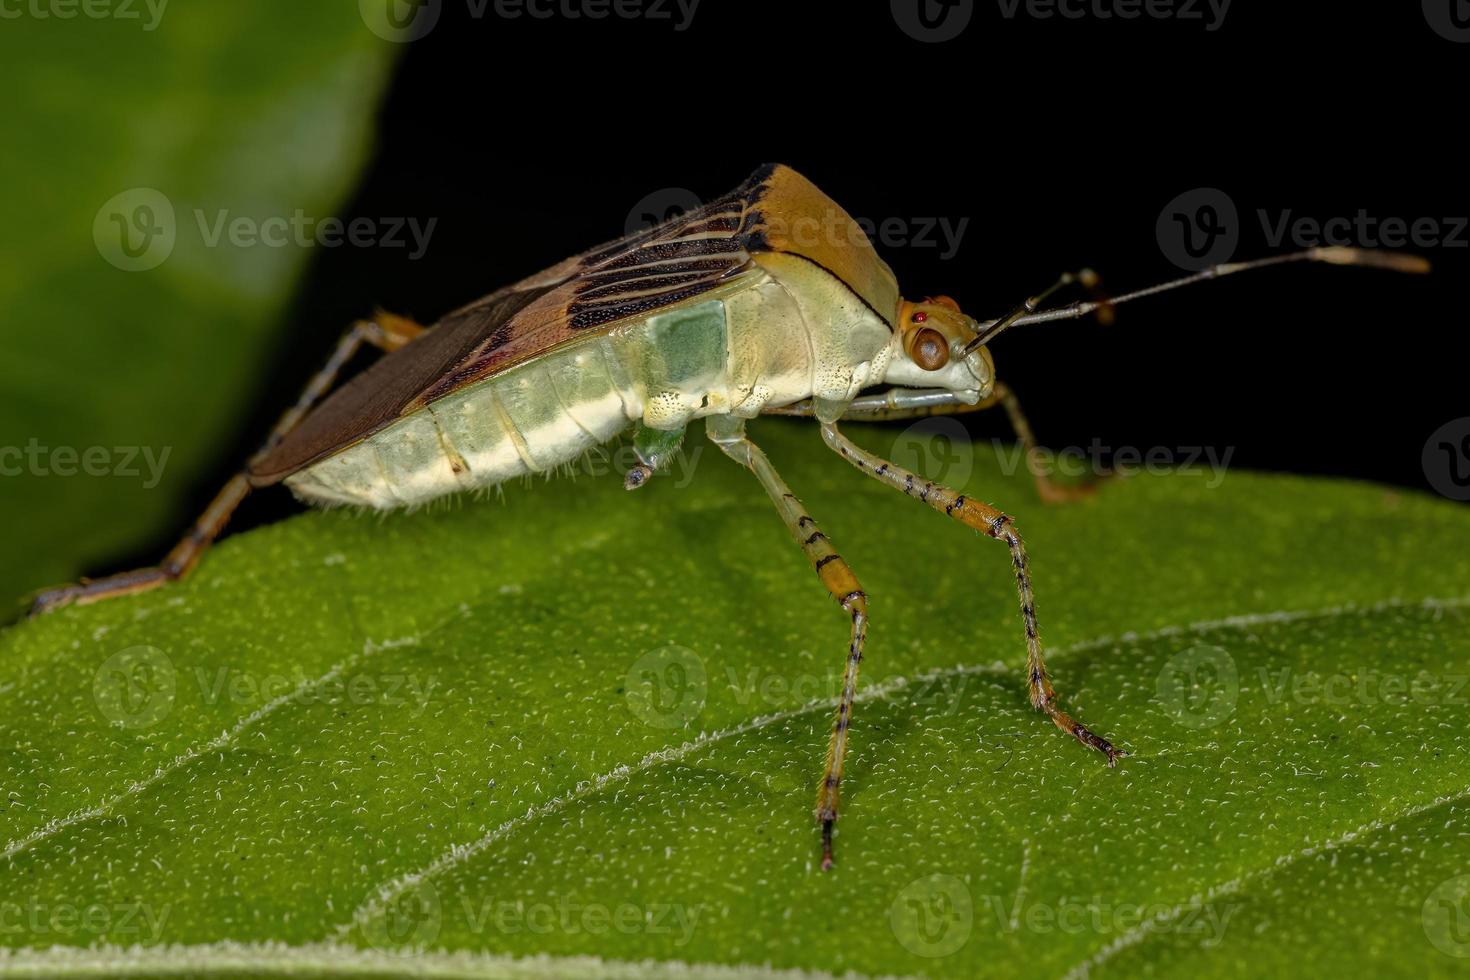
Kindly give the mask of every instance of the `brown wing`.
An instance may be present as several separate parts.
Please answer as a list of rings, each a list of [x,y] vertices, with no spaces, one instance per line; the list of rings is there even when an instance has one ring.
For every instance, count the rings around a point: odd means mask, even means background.
[[[610,331],[622,323],[643,318],[666,306],[692,299],[750,268],[752,252],[783,251],[802,255],[830,270],[891,324],[897,305],[897,284],[853,220],[802,176],[783,166],[766,166],[725,197],[665,223],[593,249],[446,315],[425,335],[373,365],[327,399],[251,468],[252,483],[271,484],[369,435],[429,402],[584,336]]]

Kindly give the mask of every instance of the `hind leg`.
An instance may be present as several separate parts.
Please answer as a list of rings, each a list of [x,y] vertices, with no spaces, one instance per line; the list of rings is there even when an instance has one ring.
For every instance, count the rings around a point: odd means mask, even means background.
[[[231,478],[158,565],[46,590],[34,599],[29,614],[33,617],[66,605],[91,603],[110,598],[147,591],[187,575],[224,528],[235,510],[252,490],[247,466]],[[346,331],[322,368],[312,377],[293,406],[283,414],[251,461],[270,450],[308,414],[312,407],[332,389],[340,373],[365,343],[388,352],[402,348],[426,329],[404,318],[382,313],[373,320],[357,321]]]

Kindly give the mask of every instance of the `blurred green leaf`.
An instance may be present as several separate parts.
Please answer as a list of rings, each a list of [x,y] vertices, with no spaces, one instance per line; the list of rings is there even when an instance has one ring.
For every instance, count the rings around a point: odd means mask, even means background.
[[[1462,975],[1470,952],[1467,705],[1470,511],[1372,485],[1244,474],[1132,477],[1075,506],[1043,507],[1011,455],[909,430],[850,427],[856,440],[1007,507],[1028,537],[1044,635],[1064,704],[1133,753],[1112,771],[1028,708],[1022,685],[1023,641],[1005,549],[862,477],[823,448],[814,428],[772,420],[751,427],[872,594],[872,623],[833,872],[821,874],[811,810],[846,643],[846,619],[820,589],[753,478],[696,439],[676,471],[629,495],[614,475],[508,488],[505,497],[380,520],[343,513],[309,514],[224,541],[190,581],[163,591],[59,613],[0,635],[0,803],[1,973],[394,973],[500,976],[723,976],[781,969],[946,976],[1279,976],[1302,970],[1337,976],[1413,977]]]
[[[370,119],[395,49],[369,30],[352,5],[273,0],[236,4],[139,3],[17,5],[0,28],[0,62],[6,66],[5,153],[0,155],[0,345],[0,510],[8,516],[0,550],[0,593],[7,605],[25,591],[74,578],[176,526],[180,501],[241,431],[236,413],[260,380],[262,357],[312,248],[236,244],[211,234],[219,218],[328,217],[352,186],[370,139]]]

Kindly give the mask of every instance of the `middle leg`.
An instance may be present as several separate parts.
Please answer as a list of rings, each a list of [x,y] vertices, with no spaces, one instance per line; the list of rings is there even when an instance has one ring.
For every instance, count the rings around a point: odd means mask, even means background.
[[[829,741],[824,775],[818,794],[816,817],[821,827],[823,852],[822,869],[829,870],[833,862],[833,827],[838,816],[839,792],[848,741],[848,731],[867,628],[867,598],[858,580],[788,487],[763,452],[744,435],[744,420],[712,415],[707,424],[709,437],[724,453],[750,470],[760,481],[792,535],[807,556],[823,585],[851,617],[851,633],[838,707]]]

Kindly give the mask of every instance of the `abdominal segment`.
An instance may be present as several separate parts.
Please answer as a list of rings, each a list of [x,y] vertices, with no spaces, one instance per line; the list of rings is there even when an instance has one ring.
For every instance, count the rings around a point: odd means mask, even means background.
[[[728,352],[724,305],[717,300],[665,312],[623,330],[588,338],[436,400],[287,479],[292,491],[309,503],[390,509],[417,505],[457,492],[491,487],[518,476],[551,472],[629,430],[637,420],[661,429],[680,429],[696,416],[726,410],[725,388]]]
[[[817,396],[841,401],[882,371],[889,329],[843,290],[825,273],[807,263],[779,279],[763,273],[732,289],[569,344],[421,406],[382,429],[285,479],[301,499],[317,505],[352,505],[383,509],[416,506],[456,492],[492,487],[514,477],[551,472],[631,429],[634,423],[674,432],[700,417],[728,414],[751,419],[763,409]]]

